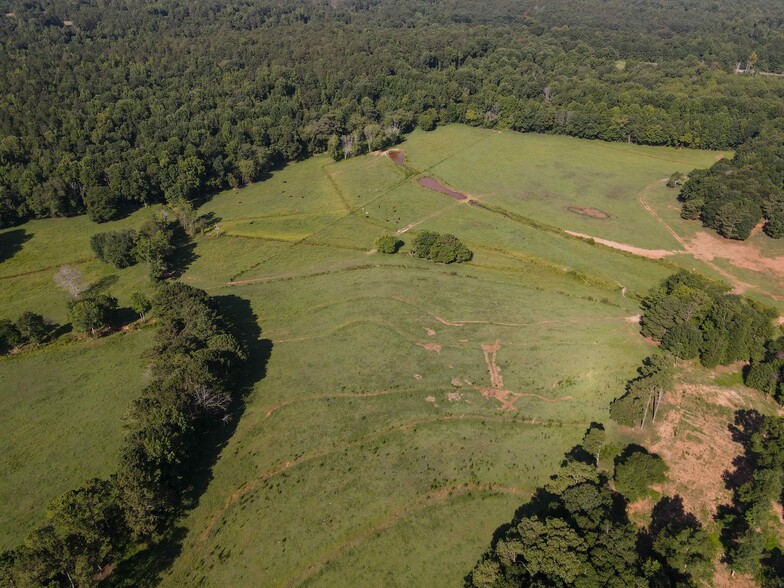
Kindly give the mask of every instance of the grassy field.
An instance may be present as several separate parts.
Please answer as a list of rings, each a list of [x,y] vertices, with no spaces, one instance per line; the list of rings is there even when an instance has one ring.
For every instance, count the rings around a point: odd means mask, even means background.
[[[99,340],[36,351],[0,361],[0,430],[0,505],[0,549],[13,547],[21,541],[28,530],[43,520],[44,508],[53,498],[93,477],[110,475],[116,468],[121,438],[122,421],[127,408],[142,386],[143,361],[141,354],[152,344],[152,329],[117,335]]]
[[[673,172],[711,165],[717,153],[641,147],[450,126],[432,133],[414,132],[404,144],[405,168],[379,154],[335,163],[323,155],[290,166],[261,183],[217,195],[201,208],[214,228],[196,239],[195,259],[181,279],[214,295],[239,297],[250,304],[272,349],[265,375],[249,395],[233,436],[222,450],[207,491],[183,523],[187,531],[179,557],[161,579],[167,586],[288,585],[459,585],[500,524],[556,469],[564,453],[579,441],[590,422],[608,420],[608,405],[652,348],[637,332],[638,297],[679,266],[712,272],[731,271],[682,253],[653,260],[566,235],[564,229],[648,249],[676,250],[682,244],[662,224],[697,232],[669,209],[675,194],[656,183]],[[19,253],[0,264],[3,300],[12,318],[27,307],[64,321],[64,299],[50,277],[60,262],[80,263],[92,281],[106,278],[107,290],[123,299],[145,283],[144,269],[111,270],[91,258],[88,235],[101,229],[83,219],[29,222]],[[128,340],[115,336],[88,350],[83,343],[0,362],[0,403],[20,402],[8,376],[20,377],[39,356],[69,365],[69,353],[81,353],[73,365],[112,364],[119,349],[88,360],[101,346],[123,346]],[[475,253],[471,264],[441,267],[407,255],[413,235],[425,229],[458,234]],[[72,409],[95,410],[94,401],[61,391],[81,376],[75,373],[40,385]],[[371,253],[375,238],[396,231],[407,244],[394,257]],[[420,187],[416,180],[431,176],[477,200],[472,204]],[[143,377],[136,362],[127,368],[128,395],[100,408],[120,414]],[[100,462],[93,475],[110,471],[111,443],[104,448],[81,451],[80,462]],[[11,412],[5,429],[17,427],[25,448],[40,442],[40,435],[17,424],[25,417]],[[115,374],[110,371],[88,385],[100,397]],[[0,511],[9,520],[22,517],[8,500]],[[147,210],[119,223],[140,224]],[[639,194],[662,216],[657,218],[642,206]],[[607,218],[588,217],[584,209],[600,210]],[[26,288],[36,296],[22,302]]]

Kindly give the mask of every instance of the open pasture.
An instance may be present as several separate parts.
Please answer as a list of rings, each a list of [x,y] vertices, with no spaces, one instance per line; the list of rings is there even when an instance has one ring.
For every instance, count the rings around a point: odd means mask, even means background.
[[[230,227],[237,202],[253,189],[257,238],[210,235],[200,240],[197,260],[184,279],[207,284],[209,274],[225,275],[213,254],[224,240],[249,264],[212,293],[230,293],[249,301],[272,348],[266,375],[250,395],[236,431],[213,470],[211,482],[198,507],[183,521],[188,531],[181,554],[164,578],[165,585],[361,585],[458,584],[486,545],[493,529],[554,471],[564,453],[577,443],[592,421],[607,421],[607,407],[651,347],[637,333],[638,296],[677,267],[673,262],[646,259],[570,237],[559,230],[591,227],[589,218],[560,208],[560,203],[609,209],[619,227],[621,213],[642,225],[640,247],[675,247],[658,222],[640,206],[636,196],[655,180],[686,166],[708,165],[715,154],[619,146],[618,152],[573,139],[502,134],[449,126],[434,133],[416,133],[400,147],[408,154],[403,168],[381,154],[334,163],[322,156],[275,173],[278,181],[216,196],[207,208]],[[300,164],[333,179],[333,198],[297,211],[312,233],[287,243],[266,239],[266,201],[276,211],[288,173],[299,174]],[[473,262],[460,266],[440,266],[405,255],[415,234],[423,229],[457,234],[475,253]],[[552,184],[559,204],[536,208],[514,195],[528,191],[529,171],[545,184],[553,171],[543,159],[559,157],[570,150]],[[481,206],[418,186],[419,177],[434,177],[480,201]],[[394,232],[407,244],[394,257],[371,253],[375,237]],[[568,182],[564,177],[586,173],[593,161],[604,165],[588,197],[579,200],[580,181]],[[513,156],[530,157],[528,149],[539,155],[528,171],[510,175]],[[320,213],[336,210],[343,201],[347,210],[330,223],[316,222]],[[618,240],[638,233],[629,227],[603,233]],[[594,151],[602,153],[577,165],[573,158]],[[618,192],[612,199],[602,192],[602,182]],[[496,158],[503,171],[487,178]]]
[[[608,405],[652,348],[637,332],[638,297],[680,265],[707,266],[683,253],[653,260],[565,234],[562,228],[649,249],[676,249],[680,243],[640,202],[639,195],[649,189],[657,209],[667,205],[657,181],[673,172],[711,164],[716,153],[637,147],[451,126],[430,133],[416,132],[399,147],[407,154],[403,167],[381,153],[338,162],[321,155],[275,172],[264,182],[217,195],[199,209],[210,225],[197,239],[192,261],[181,279],[216,296],[235,296],[251,304],[271,352],[264,376],[250,394],[196,508],[182,521],[187,531],[178,559],[162,576],[166,586],[458,584],[487,545],[493,531],[556,469],[564,453],[578,442],[591,422],[607,420]],[[105,229],[79,219],[34,222],[18,229],[32,236],[0,268],[10,319],[26,308],[65,322],[65,299],[50,277],[60,263],[79,263],[91,280],[108,279],[106,290],[123,300],[146,283],[144,267],[116,270],[100,264],[89,251],[89,234]],[[118,334],[91,346],[81,343],[0,362],[3,402],[20,402],[15,388],[4,384],[43,354],[77,367],[118,360],[110,349],[127,341]],[[456,234],[475,252],[472,262],[458,266],[441,266],[408,255],[414,236],[423,229]],[[142,368],[136,362],[122,380],[129,390],[107,407],[103,393],[117,372],[104,369],[105,383],[89,380],[82,384],[104,400],[100,407],[119,415],[143,382]],[[93,411],[96,400],[72,392],[79,374],[63,371],[58,381],[61,403]],[[89,448],[100,436],[87,435],[80,461],[102,461],[95,474],[111,471],[111,443],[104,452]],[[375,239],[384,234],[396,234],[406,243],[396,256],[373,253]],[[468,197],[460,200],[419,185],[422,177],[432,177]],[[6,426],[33,440],[19,412],[10,412]],[[22,511],[6,500],[2,516],[19,518]],[[147,213],[143,210],[116,225],[133,226]],[[32,245],[43,249],[32,264]],[[21,292],[39,292],[25,302]],[[40,514],[46,500],[35,499]]]

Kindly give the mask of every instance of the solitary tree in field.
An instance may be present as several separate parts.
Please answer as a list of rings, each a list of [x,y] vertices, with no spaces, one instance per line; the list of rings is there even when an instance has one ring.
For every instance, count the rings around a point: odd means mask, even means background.
[[[73,266],[67,265],[62,265],[54,276],[54,280],[57,285],[68,292],[73,298],[77,298],[85,289],[84,280],[82,272]]]
[[[94,336],[98,330],[104,327],[110,322],[112,315],[117,308],[117,299],[104,293],[94,297],[77,300],[71,303],[69,310],[71,321],[75,329],[80,332],[89,333]]]
[[[142,321],[146,321],[146,313],[152,308],[152,304],[145,294],[140,292],[134,292],[131,297],[131,306],[133,310],[139,314]]]

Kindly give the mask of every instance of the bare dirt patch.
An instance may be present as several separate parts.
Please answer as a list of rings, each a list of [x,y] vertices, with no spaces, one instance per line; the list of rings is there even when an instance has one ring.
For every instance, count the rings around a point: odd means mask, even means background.
[[[592,208],[572,207],[568,207],[568,211],[578,214],[586,216],[593,218],[605,220],[610,218],[610,215],[599,209]]]
[[[518,410],[515,404],[520,398],[527,397],[533,397],[546,402],[558,402],[571,400],[571,396],[565,396],[561,398],[555,399],[548,398],[537,394],[517,392],[509,390],[505,388],[501,371],[496,362],[497,353],[501,348],[501,344],[497,341],[493,344],[481,345],[491,382],[491,388],[486,388],[475,385],[471,382],[465,379],[465,385],[480,392],[483,397],[497,399],[501,404],[499,411],[514,411]]]
[[[418,381],[422,380],[422,376],[419,374],[413,374],[414,379]]]
[[[766,257],[758,246],[748,242],[735,241],[715,236],[705,231],[699,231],[688,245],[688,251],[698,259],[709,262],[717,258],[727,259],[734,266],[770,275],[776,278],[779,284],[784,284],[784,256],[776,257]]]
[[[423,187],[438,192],[445,194],[457,200],[467,200],[468,196],[462,193],[443,186],[438,180],[430,177],[423,177],[416,182]]]
[[[727,418],[718,415],[714,412],[701,409],[695,399],[706,403],[734,409],[741,408],[744,403],[738,394],[724,394],[732,391],[714,386],[695,385],[679,383],[668,402],[675,405],[656,425],[657,441],[651,446],[651,450],[661,455],[670,468],[667,473],[668,481],[661,487],[664,494],[682,496],[686,508],[694,513],[705,523],[710,523],[718,505],[727,503],[732,499],[723,479],[724,472],[732,469],[733,459],[742,451],[742,447],[732,440]],[[688,397],[688,409],[683,406]]]
[[[417,342],[416,345],[422,347],[427,350],[430,351],[435,351],[435,352],[440,354],[441,350],[442,350],[442,346],[438,344]]]
[[[637,315],[633,315],[625,317],[624,318],[625,321],[634,324],[639,324],[641,320],[642,316],[642,315],[638,314]]]
[[[427,396],[425,399],[426,402],[435,404],[434,403],[436,402],[436,398],[433,396]]]
[[[428,336],[434,336],[436,335],[436,331],[430,328],[424,328]]]
[[[403,166],[405,163],[406,155],[404,151],[399,149],[391,149],[385,152],[388,157],[398,166]]]
[[[458,392],[450,392],[448,393],[447,394],[447,398],[449,402],[456,402],[461,400],[463,396],[463,394]]]

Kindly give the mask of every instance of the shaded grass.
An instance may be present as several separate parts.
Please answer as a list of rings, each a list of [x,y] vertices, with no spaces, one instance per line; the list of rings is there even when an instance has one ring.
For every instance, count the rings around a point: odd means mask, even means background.
[[[0,428],[3,432],[0,440],[0,548],[10,548],[19,543],[29,529],[43,520],[45,506],[60,494],[96,476],[105,476],[116,470],[118,454],[122,437],[122,420],[128,406],[141,388],[143,376],[142,354],[152,343],[152,330],[145,330],[77,343],[53,349],[44,349],[0,360]]]

